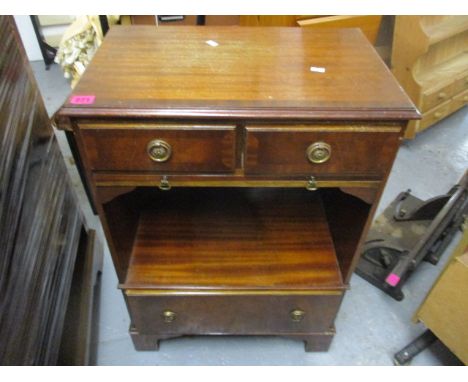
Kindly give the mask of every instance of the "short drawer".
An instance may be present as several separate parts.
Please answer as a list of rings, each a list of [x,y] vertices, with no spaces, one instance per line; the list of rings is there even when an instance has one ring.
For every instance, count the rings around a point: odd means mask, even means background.
[[[439,88],[429,89],[423,92],[422,96],[421,107],[421,111],[425,112],[445,102],[454,96],[468,89],[468,78],[467,74],[462,75],[464,76],[460,76],[448,84]]]
[[[92,171],[132,171],[166,173],[195,173],[200,172],[215,173],[232,172],[235,168],[235,126],[171,125],[130,125],[104,124],[79,124],[79,133],[81,137],[85,154]]]
[[[430,110],[423,114],[422,118],[419,125],[419,130],[424,129],[432,125],[448,116],[468,103],[468,90],[463,92],[456,95],[452,98],[436,107]]]
[[[300,175],[364,176],[383,177],[389,169],[391,165],[398,147],[401,128],[397,126],[391,127],[374,127],[308,126],[289,126],[283,127],[261,126],[247,126],[246,149],[244,164],[246,174],[273,174],[281,176]]]
[[[329,330],[332,326],[342,297],[341,291],[333,294],[313,295],[213,295],[169,296],[127,295],[127,299],[132,322],[140,333],[149,334],[163,333],[170,334],[268,334],[279,333],[321,332]]]

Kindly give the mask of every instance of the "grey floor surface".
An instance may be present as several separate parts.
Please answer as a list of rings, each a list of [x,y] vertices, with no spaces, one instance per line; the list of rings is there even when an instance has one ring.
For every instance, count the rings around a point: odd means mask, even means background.
[[[117,280],[107,247],[105,251],[104,268],[102,279],[97,364],[102,365],[392,365],[392,355],[425,330],[423,324],[414,324],[411,319],[415,311],[445,264],[449,254],[460,237],[458,233],[437,266],[423,262],[404,286],[405,300],[397,302],[356,275],[351,280],[351,289],[346,294],[335,324],[337,332],[329,351],[324,353],[306,353],[302,342],[290,339],[271,337],[188,337],[162,341],[159,352],[136,352],[128,335],[129,319],[122,295],[117,288]],[[398,193],[410,188],[415,196],[425,199],[444,193],[458,181],[468,166],[468,111],[466,107],[401,146],[377,212],[381,212],[394,198]],[[57,64],[46,71],[42,62],[31,62],[49,113],[53,114],[71,91]],[[457,365],[461,363],[442,344],[436,343],[415,358],[411,365]],[[58,138],[68,164],[90,226],[97,228],[102,235],[98,220],[91,213],[62,135],[58,133]]]

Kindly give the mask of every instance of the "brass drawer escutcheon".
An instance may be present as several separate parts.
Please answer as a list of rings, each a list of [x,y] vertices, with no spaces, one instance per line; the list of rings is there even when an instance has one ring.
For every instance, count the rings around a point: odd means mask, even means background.
[[[306,151],[306,155],[309,161],[313,163],[318,164],[328,161],[331,155],[331,146],[324,142],[315,142],[308,147]]]
[[[156,139],[149,142],[147,146],[147,152],[151,160],[158,162],[166,162],[170,158],[172,153],[172,149],[171,145],[164,141],[165,140]]]
[[[168,310],[165,310],[162,314],[162,316],[164,320],[166,323],[170,323],[174,321],[175,321],[176,317],[176,313],[172,311]]]
[[[298,322],[302,321],[305,315],[305,313],[303,310],[299,309],[295,309],[290,312],[290,317],[292,321]]]

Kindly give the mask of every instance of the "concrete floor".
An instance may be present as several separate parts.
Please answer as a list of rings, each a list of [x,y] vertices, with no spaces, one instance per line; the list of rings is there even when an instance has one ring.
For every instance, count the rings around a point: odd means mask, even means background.
[[[351,290],[346,294],[335,324],[337,332],[329,351],[325,353],[306,353],[302,342],[284,338],[242,337],[188,337],[162,341],[159,352],[136,352],[128,335],[129,319],[122,295],[117,289],[117,280],[107,247],[105,251],[104,268],[102,279],[97,364],[102,365],[392,365],[392,356],[425,330],[424,325],[411,323],[412,316],[443,267],[459,238],[459,233],[453,241],[436,267],[423,262],[404,287],[405,299],[399,303],[356,275],[351,280]],[[403,143],[400,149],[377,213],[381,212],[401,191],[411,188],[415,196],[425,199],[447,192],[460,178],[468,166],[468,109],[466,107],[419,135],[414,140]],[[33,62],[32,66],[50,115],[63,103],[70,89],[57,64],[45,72],[43,62]],[[461,363],[439,341],[413,359],[412,365],[457,365]],[[58,138],[68,164],[89,224],[102,234],[99,221],[91,212],[62,134],[58,133]]]

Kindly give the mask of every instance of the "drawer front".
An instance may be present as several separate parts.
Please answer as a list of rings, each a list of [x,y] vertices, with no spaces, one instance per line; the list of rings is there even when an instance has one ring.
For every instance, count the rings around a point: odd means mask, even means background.
[[[317,127],[286,127],[282,128],[256,127],[247,127],[247,138],[245,158],[245,173],[250,174],[273,174],[285,176],[294,175],[305,175],[362,176],[383,177],[391,165],[399,145],[400,127],[396,126],[387,129],[373,128],[353,129],[349,128]]]
[[[422,101],[421,108],[422,112],[426,112],[440,104],[441,104],[460,93],[468,89],[468,74],[464,74],[450,83],[442,87],[437,89],[433,89],[425,91],[422,95]]]
[[[467,104],[468,100],[468,90],[454,96],[454,97],[449,100],[434,108],[423,114],[422,118],[420,122],[418,130],[422,130],[432,125],[448,116]]]
[[[455,104],[454,108],[456,108],[464,106],[468,104],[468,89],[454,96],[453,98],[455,102]]]
[[[320,332],[328,330],[333,324],[341,299],[342,294],[338,291],[337,294],[325,295],[266,296],[262,295],[232,295],[222,296],[218,295],[168,296],[127,296],[131,319],[139,333],[150,334],[162,333],[171,334],[267,334],[279,333]]]
[[[86,125],[82,124],[79,131],[83,142],[83,147],[92,171],[125,171],[167,173],[193,173],[200,172],[215,173],[232,172],[235,168],[235,126],[143,126],[129,126],[125,128],[117,128],[111,125]]]

